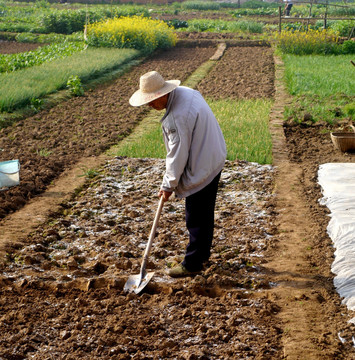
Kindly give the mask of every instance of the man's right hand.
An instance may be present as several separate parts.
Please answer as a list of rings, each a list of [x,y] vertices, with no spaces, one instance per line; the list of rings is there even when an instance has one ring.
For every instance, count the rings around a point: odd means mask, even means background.
[[[164,190],[160,190],[158,194],[159,197],[163,197],[164,202],[169,200],[170,195],[171,197],[172,192],[169,192]]]

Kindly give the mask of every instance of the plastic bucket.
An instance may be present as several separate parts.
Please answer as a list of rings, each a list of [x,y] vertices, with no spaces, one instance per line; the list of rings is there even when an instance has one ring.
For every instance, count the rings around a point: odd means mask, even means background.
[[[3,188],[6,188],[18,185],[20,181],[19,178],[20,165],[19,160],[9,160],[11,161],[0,162],[0,190],[6,190]]]

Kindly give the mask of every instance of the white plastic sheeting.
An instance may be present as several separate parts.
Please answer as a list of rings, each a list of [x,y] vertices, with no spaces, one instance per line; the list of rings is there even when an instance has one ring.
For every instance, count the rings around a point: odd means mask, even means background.
[[[334,244],[335,250],[335,259],[330,270],[335,274],[334,284],[339,294],[343,299],[343,303],[351,310],[355,310],[355,163],[328,163],[320,166],[318,172],[318,182],[322,188],[323,198],[319,200],[322,205],[326,205],[329,209],[331,219],[327,227],[327,231]]]

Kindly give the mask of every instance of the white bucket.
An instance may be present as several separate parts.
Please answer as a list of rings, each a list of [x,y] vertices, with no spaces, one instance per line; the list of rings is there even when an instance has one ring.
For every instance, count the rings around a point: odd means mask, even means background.
[[[9,160],[11,161],[0,162],[0,190],[6,190],[3,188],[6,188],[18,185],[20,181],[19,178],[20,165],[19,160]]]

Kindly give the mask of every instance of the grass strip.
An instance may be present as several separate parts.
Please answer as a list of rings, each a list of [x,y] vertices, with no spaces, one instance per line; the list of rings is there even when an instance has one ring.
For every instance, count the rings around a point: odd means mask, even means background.
[[[200,32],[233,32],[237,33],[241,32],[262,34],[264,29],[264,23],[248,20],[243,20],[231,21],[221,20],[199,19],[193,19],[188,21],[188,28],[183,28],[180,30],[191,32],[195,31]]]
[[[328,55],[330,56],[316,55],[301,56],[291,55],[284,55],[283,58],[285,65],[285,78],[288,89],[291,95],[302,95],[306,94],[324,96],[330,96],[338,93],[342,93],[346,95],[355,96],[355,84],[354,67],[350,62],[355,57],[352,55]]]
[[[126,156],[132,158],[165,158],[166,154],[165,146],[163,140],[160,120],[163,114],[160,112],[152,109],[149,113],[140,123],[130,135],[122,140],[118,145],[111,148],[108,153],[111,156]]]
[[[271,135],[269,131],[269,116],[273,101],[269,99],[249,99],[245,100],[223,99],[221,100],[207,101],[218,120],[225,139],[227,148],[227,159],[232,161],[237,159],[262,164],[272,164],[272,142]]]
[[[0,111],[12,111],[16,109],[30,104],[32,99],[40,98],[44,96],[55,92],[66,87],[67,81],[71,75],[78,76],[84,83],[107,72],[111,71],[140,56],[140,52],[132,49],[89,49],[82,52],[76,53],[71,56],[30,68],[7,74],[0,74]]]
[[[355,84],[354,67],[350,61],[354,59],[352,55],[331,55],[327,56],[317,55],[300,56],[292,55],[283,55],[283,59],[285,66],[285,79],[289,93],[294,96],[292,104],[285,108],[285,119],[291,119],[298,123],[305,121],[309,121],[313,122],[322,121],[332,124],[349,117],[354,119],[355,105]]]
[[[238,100],[225,99],[223,100],[208,100],[209,105],[216,116],[223,132],[227,147],[227,159],[232,161],[237,159],[264,164],[272,164],[272,141],[268,126],[269,119],[269,115],[273,101],[268,99]],[[133,158],[165,158],[166,152],[162,137],[160,121],[163,114],[153,110],[143,121],[133,134],[122,141],[111,155],[121,156],[125,156]]]

